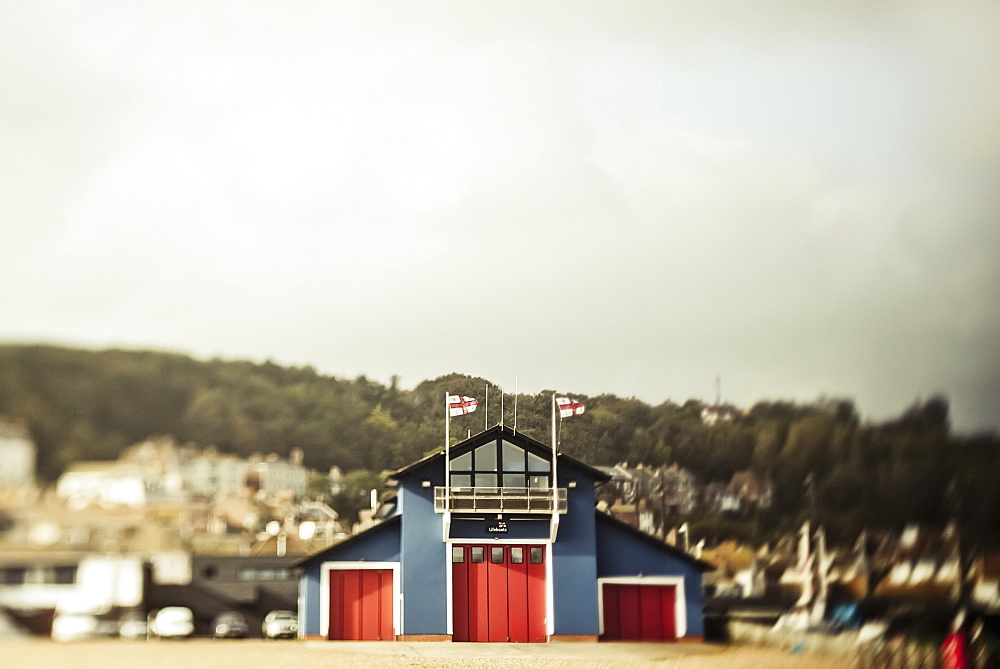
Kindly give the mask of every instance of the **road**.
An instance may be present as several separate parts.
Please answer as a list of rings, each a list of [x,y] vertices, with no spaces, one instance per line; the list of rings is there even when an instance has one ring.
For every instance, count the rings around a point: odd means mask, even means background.
[[[124,641],[115,639],[61,643],[31,638],[22,640],[0,640],[0,666],[21,669],[115,669],[122,667],[141,669],[249,669],[255,667],[270,669],[345,669],[413,667],[417,668],[550,669],[630,668],[663,667],[682,669],[844,669],[847,664],[843,659],[789,654],[781,650],[705,644],[562,643],[538,644],[503,644],[222,640],[196,639],[176,641]]]

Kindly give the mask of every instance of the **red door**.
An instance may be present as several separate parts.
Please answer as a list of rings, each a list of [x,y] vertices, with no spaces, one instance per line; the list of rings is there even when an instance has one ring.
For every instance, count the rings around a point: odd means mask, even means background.
[[[391,569],[368,569],[338,570],[329,570],[329,625],[328,638],[332,640],[393,640],[393,586]]]
[[[676,587],[672,585],[638,585],[605,583],[602,590],[603,600],[604,639],[626,641],[671,641],[676,639],[675,607],[676,603]]]
[[[454,641],[545,642],[545,566],[546,552],[544,546],[486,544],[482,545],[454,545],[452,555],[453,597],[453,637]]]

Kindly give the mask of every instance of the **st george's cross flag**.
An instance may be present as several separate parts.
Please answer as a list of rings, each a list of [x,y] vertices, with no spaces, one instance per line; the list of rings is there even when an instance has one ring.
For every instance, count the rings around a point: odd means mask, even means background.
[[[448,398],[449,416],[452,417],[472,413],[477,409],[478,401],[473,398],[464,396],[450,395]]]
[[[567,397],[557,398],[556,402],[559,408],[560,416],[563,418],[584,413],[585,408],[583,404]]]

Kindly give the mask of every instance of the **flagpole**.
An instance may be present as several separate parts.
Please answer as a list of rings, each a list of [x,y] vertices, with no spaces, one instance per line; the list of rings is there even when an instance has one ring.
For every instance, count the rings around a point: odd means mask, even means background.
[[[552,420],[552,476],[553,478],[551,486],[552,490],[556,490],[557,486],[557,448],[556,441],[557,437],[556,430],[556,404],[555,393],[553,393],[552,398],[551,416]]]
[[[444,479],[445,485],[445,512],[448,512],[450,504],[450,449],[450,417],[449,394],[446,390],[445,395],[446,433],[445,436],[445,456],[444,461],[445,475]]]
[[[518,389],[518,377],[519,376],[515,375],[515,390],[514,413],[514,418],[513,431],[516,435],[517,419],[517,411]]]
[[[556,443],[557,436],[556,427],[556,410],[555,393],[552,394],[551,409],[551,419],[552,441],[553,445]],[[555,452],[555,447],[553,446],[553,456]]]
[[[504,425],[504,398],[503,387],[501,384],[501,415],[500,426],[503,427]]]
[[[488,392],[489,382],[487,381],[485,385],[485,412],[484,427],[484,431],[489,428],[488,421]]]

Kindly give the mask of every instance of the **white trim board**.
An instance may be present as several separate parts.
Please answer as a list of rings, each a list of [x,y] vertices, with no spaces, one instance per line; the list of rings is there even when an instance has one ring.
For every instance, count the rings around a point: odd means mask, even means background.
[[[454,624],[453,587],[452,546],[457,545],[537,545],[545,547],[545,614],[546,634],[552,637],[554,624],[553,557],[552,545],[547,539],[497,539],[450,539],[446,542],[446,585],[447,607],[447,634],[453,635]]]
[[[401,566],[399,562],[378,562],[354,561],[352,562],[325,562],[320,565],[320,594],[319,598],[320,608],[320,634],[327,639],[329,635],[329,626],[330,594],[329,590],[330,578],[330,572],[336,570],[365,570],[388,569],[392,571],[393,585],[393,631],[395,636],[401,634],[402,625],[401,590]]]

